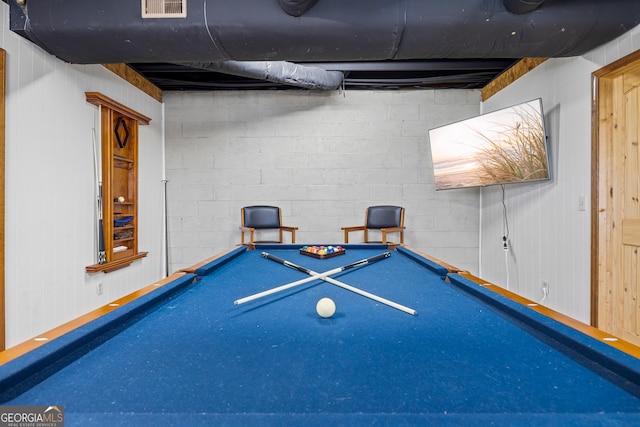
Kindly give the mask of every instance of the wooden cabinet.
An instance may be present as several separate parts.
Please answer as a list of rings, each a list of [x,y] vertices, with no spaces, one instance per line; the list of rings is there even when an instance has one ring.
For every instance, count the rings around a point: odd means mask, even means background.
[[[122,139],[116,139],[112,141],[103,148],[103,171],[107,170],[107,179],[110,185],[105,185],[106,180],[103,180],[103,209],[105,213],[104,218],[110,218],[104,223],[105,243],[105,250],[107,254],[107,261],[113,261],[137,254],[137,150],[133,143],[136,125],[135,121],[122,117],[115,112],[116,131],[112,133],[117,135],[118,129],[129,129],[128,133],[120,131],[124,135]]]
[[[102,188],[102,209],[105,262],[86,267],[88,272],[109,271],[128,266],[132,261],[144,257],[148,252],[138,252],[138,230],[139,226],[138,207],[138,124],[147,125],[150,119],[96,92],[86,92],[87,101],[100,106],[100,117],[101,127],[100,138],[101,144]]]

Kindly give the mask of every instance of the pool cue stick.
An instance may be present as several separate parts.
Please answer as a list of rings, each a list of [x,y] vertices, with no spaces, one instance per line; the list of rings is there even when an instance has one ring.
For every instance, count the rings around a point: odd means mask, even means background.
[[[329,277],[321,277],[320,279],[360,295],[389,306],[412,315],[417,315],[417,311],[408,307],[402,305],[368,292],[354,287]],[[318,275],[318,273],[306,268],[279,258],[269,254],[263,253],[263,257],[267,258],[280,263],[286,266],[306,273],[310,275]],[[386,256],[390,256],[390,254]]]
[[[279,263],[284,265],[290,268],[295,269],[308,274],[313,275],[317,275],[322,273],[315,273],[317,272],[310,273],[310,270],[304,267],[295,264],[271,254],[266,252],[262,252],[263,257]],[[378,255],[365,259],[340,267],[341,271],[346,270],[375,262],[391,256],[391,253],[387,251]]]
[[[271,289],[255,294],[233,301],[236,306],[257,299],[306,283],[344,271],[348,269],[367,264],[384,258],[390,256],[389,252],[366,259],[365,259],[321,273],[317,273],[310,277],[293,282]],[[263,252],[261,256],[265,257],[269,256],[270,259],[284,262],[286,261],[265,252]]]
[[[102,207],[102,180],[100,174],[101,169],[98,158],[97,141],[94,128],[92,131],[93,141],[94,168],[96,189],[96,211],[98,224],[97,225],[97,245],[98,243],[97,257],[98,264],[102,264],[106,263],[106,254],[104,238],[103,218]]]
[[[168,229],[168,219],[167,196],[167,185],[168,181],[166,178],[162,180],[163,186],[163,193],[164,215],[163,221],[164,233],[164,254],[165,272],[165,276],[168,277],[169,275],[169,257],[168,240],[169,236]]]
[[[368,292],[349,285],[345,283],[341,282],[330,277],[323,277],[322,280],[365,297],[412,315],[417,315],[417,311],[405,306]]]

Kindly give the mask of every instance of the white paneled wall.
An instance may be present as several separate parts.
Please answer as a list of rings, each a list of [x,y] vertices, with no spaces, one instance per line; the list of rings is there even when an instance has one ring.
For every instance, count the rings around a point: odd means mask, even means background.
[[[481,273],[482,277],[536,301],[542,300],[542,282],[549,282],[549,295],[543,304],[587,323],[590,318],[590,246],[591,116],[591,73],[596,70],[640,48],[640,27],[636,28],[618,39],[589,53],[583,57],[549,60],[483,103],[482,110],[487,112],[538,97],[542,98],[550,147],[553,178],[551,182],[506,188],[505,195],[510,233],[510,251],[506,263],[501,239],[503,234],[502,191],[499,187],[482,189],[481,228]],[[579,197],[586,197],[585,211],[579,210]]]
[[[342,243],[341,226],[363,224],[366,206],[377,204],[396,204],[406,207],[406,243],[460,267],[478,272],[478,190],[457,190],[435,194],[427,129],[479,114],[480,91],[455,90],[445,91],[408,91],[349,91],[345,93],[298,91],[257,91],[165,93],[170,262],[172,271],[189,265],[240,243],[240,207],[253,204],[274,204],[282,207],[284,225],[299,226],[298,243]],[[353,235],[353,242],[361,241],[362,235]]]
[[[8,5],[1,3],[2,28],[0,42],[7,53],[6,110],[6,177],[5,262],[7,346],[12,346],[153,282],[162,276],[162,128],[162,105],[99,65],[71,65],[56,59],[9,30]],[[139,168],[140,220],[139,250],[149,251],[149,256],[127,268],[111,273],[86,274],[85,266],[95,263],[94,177],[92,139],[96,107],[85,101],[85,91],[98,91],[152,118],[151,124],[140,128]],[[104,293],[98,296],[95,289],[101,281]]]

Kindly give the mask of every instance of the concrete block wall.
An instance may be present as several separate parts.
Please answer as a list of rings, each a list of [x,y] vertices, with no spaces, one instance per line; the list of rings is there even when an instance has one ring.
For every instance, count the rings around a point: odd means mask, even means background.
[[[479,193],[476,189],[435,192],[427,129],[480,114],[480,92],[471,90],[351,91],[345,92],[275,91],[168,92],[164,93],[170,272],[185,267],[240,243],[240,208],[252,204],[272,204],[282,207],[284,225],[298,226],[297,243],[343,243],[342,226],[363,224],[365,207],[378,204],[394,204],[406,207],[406,244],[477,274],[478,267]],[[360,242],[363,236],[354,233],[349,241]]]

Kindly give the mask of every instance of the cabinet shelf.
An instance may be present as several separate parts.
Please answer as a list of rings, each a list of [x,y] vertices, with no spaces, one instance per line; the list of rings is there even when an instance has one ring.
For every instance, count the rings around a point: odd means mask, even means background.
[[[121,156],[114,155],[113,158],[113,166],[117,168],[125,169],[129,170],[134,167],[134,161],[131,159]]]
[[[129,266],[133,261],[140,259],[147,256],[148,252],[141,252],[136,254],[113,261],[103,264],[97,264],[91,265],[86,267],[86,271],[90,273],[101,272],[107,273],[122,268]]]
[[[114,231],[123,230],[131,230],[136,228],[132,225],[124,225],[126,226],[122,226],[114,227]]]

